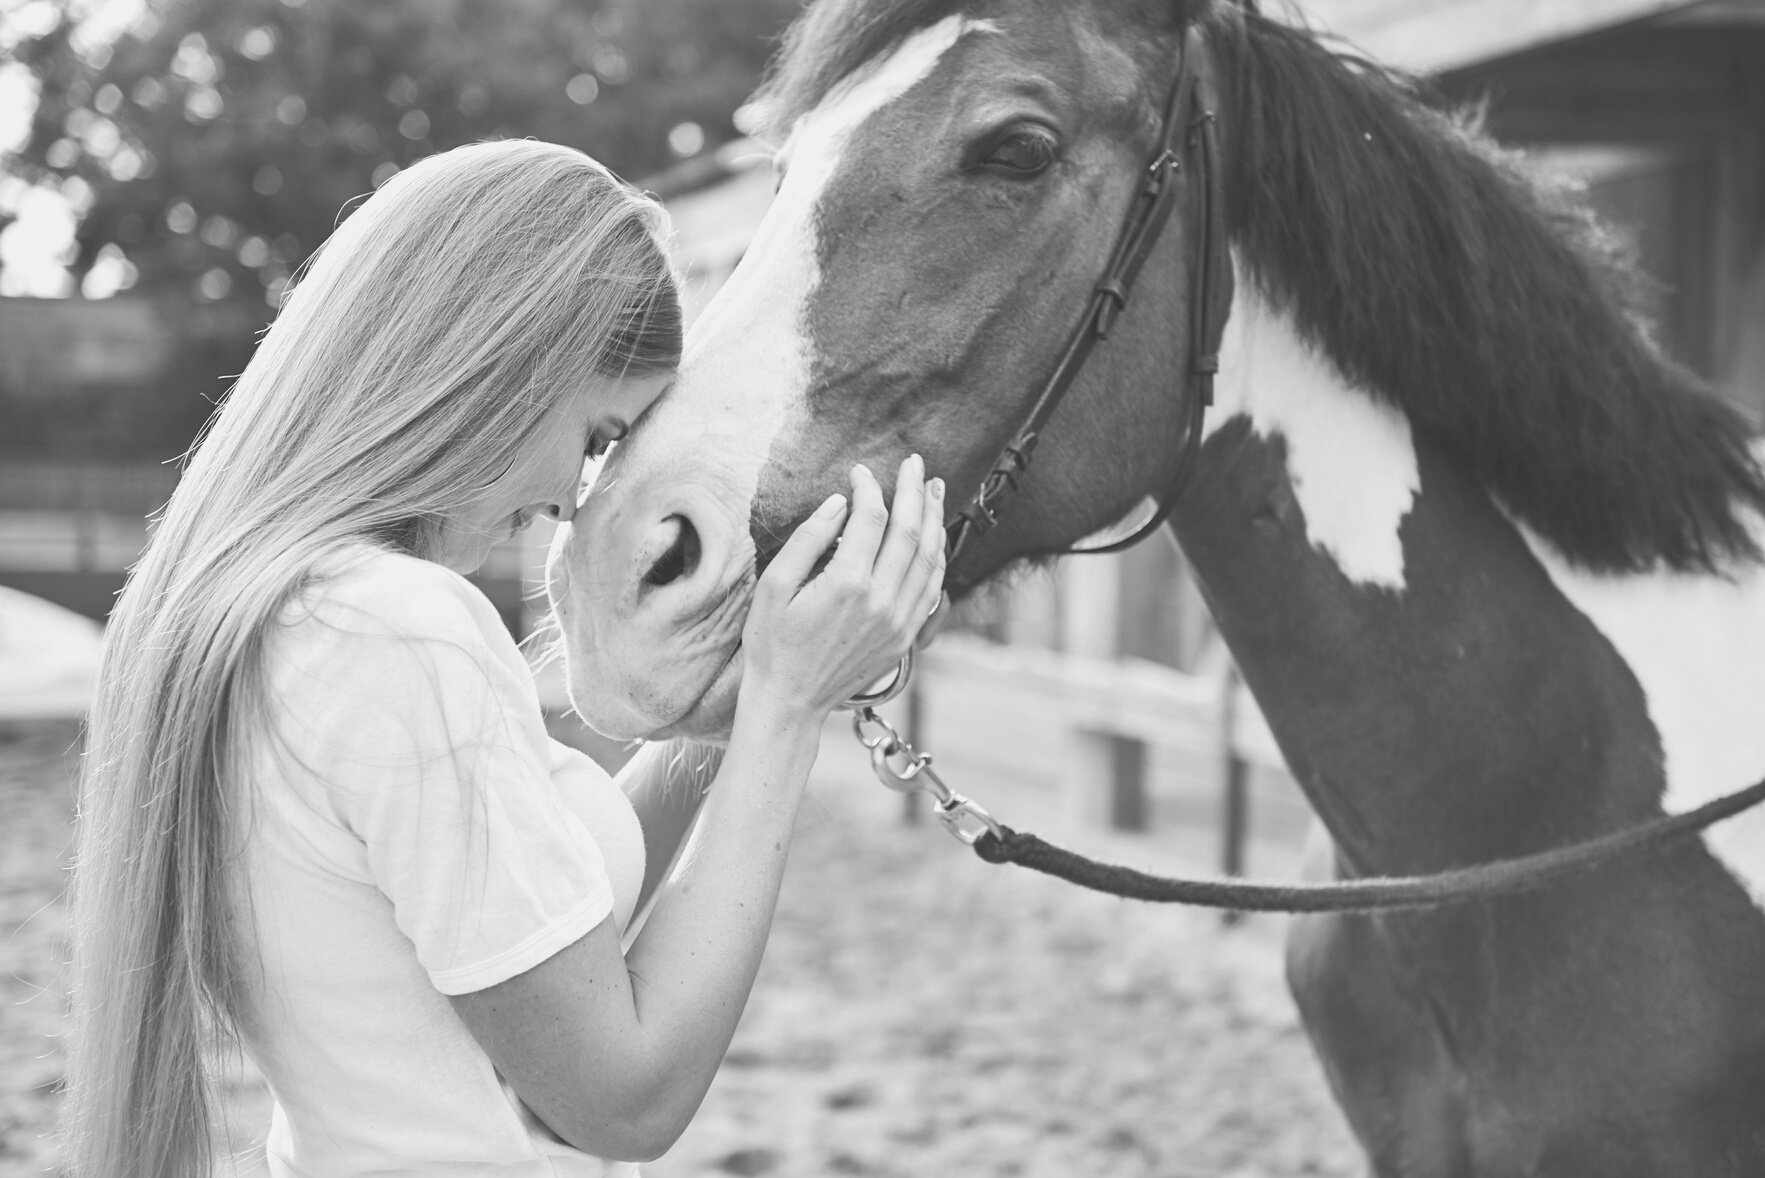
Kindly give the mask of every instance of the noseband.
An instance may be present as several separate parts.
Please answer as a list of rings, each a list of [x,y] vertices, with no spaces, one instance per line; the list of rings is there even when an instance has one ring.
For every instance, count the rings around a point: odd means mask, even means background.
[[[1134,545],[1165,521],[1189,480],[1200,445],[1205,410],[1211,403],[1230,288],[1220,280],[1229,270],[1215,141],[1215,116],[1201,72],[1200,36],[1192,26],[1185,32],[1178,72],[1167,100],[1158,145],[1116,239],[1109,262],[1061,356],[1020,425],[972,497],[947,527],[947,585],[953,592],[968,589],[976,582],[959,567],[978,539],[995,526],[1030,463],[1041,434],[1077,378],[1098,342],[1105,340],[1129,300],[1134,284],[1176,208],[1185,158],[1193,161],[1200,202],[1190,315],[1190,358],[1184,392],[1185,431],[1176,471],[1160,496],[1153,516],[1125,539],[1073,552],[1109,553]]]

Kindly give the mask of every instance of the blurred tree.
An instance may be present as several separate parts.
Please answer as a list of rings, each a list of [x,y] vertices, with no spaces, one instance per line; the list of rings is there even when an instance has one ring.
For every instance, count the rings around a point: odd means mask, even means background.
[[[348,202],[423,155],[482,138],[528,136],[579,146],[626,176],[639,177],[736,134],[730,115],[754,86],[778,34],[800,0],[150,0],[140,19],[114,40],[93,42],[68,10],[49,33],[21,42],[14,54],[38,79],[39,99],[28,140],[4,168],[27,181],[57,186],[81,212],[75,277],[106,264],[147,290],[182,291],[203,302],[245,298],[272,305],[294,268],[329,234]]]

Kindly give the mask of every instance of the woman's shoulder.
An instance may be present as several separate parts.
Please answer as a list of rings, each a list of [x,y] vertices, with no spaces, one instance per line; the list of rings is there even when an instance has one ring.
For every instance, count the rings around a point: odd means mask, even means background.
[[[484,594],[462,576],[434,562],[364,543],[340,546],[321,561],[282,612],[279,622],[294,633],[319,632],[366,638],[504,643],[512,642],[496,610]]]
[[[320,745],[344,739],[331,729],[352,731],[364,724],[467,734],[483,723],[495,726],[499,709],[538,710],[531,675],[518,648],[491,602],[464,577],[431,562],[363,544],[333,551],[315,566],[307,582],[283,610],[264,648],[267,686],[282,712],[303,717],[302,726],[327,732]]]

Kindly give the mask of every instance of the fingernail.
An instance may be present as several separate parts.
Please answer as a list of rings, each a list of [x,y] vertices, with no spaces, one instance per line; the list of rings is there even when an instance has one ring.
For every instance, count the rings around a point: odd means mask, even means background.
[[[852,468],[852,472],[855,476],[858,472],[862,472],[866,475],[871,475],[871,471],[869,470],[868,466],[862,463],[858,463]]]
[[[842,494],[836,493],[827,498],[817,510],[817,515],[831,515],[836,513],[845,505],[845,498]]]
[[[928,491],[931,496],[935,498],[942,498],[944,494],[945,488],[944,481],[940,478],[933,478],[928,485]]]
[[[908,456],[906,463],[916,468],[923,467],[923,459],[919,454],[913,453]]]

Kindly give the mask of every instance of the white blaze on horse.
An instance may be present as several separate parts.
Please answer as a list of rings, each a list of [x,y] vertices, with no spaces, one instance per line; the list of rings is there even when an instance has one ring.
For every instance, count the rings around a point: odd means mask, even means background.
[[[982,482],[1062,354],[1146,173],[1180,62],[1217,115],[1221,216],[1231,252],[1216,398],[1188,485],[1170,516],[1221,629],[1330,838],[1338,876],[1427,873],[1528,854],[1692,807],[1765,776],[1765,472],[1739,415],[1656,349],[1638,323],[1629,274],[1565,198],[1526,179],[1514,162],[1374,68],[1338,56],[1301,31],[1208,0],[824,0],[799,20],[759,101],[781,143],[779,195],[746,259],[692,334],[678,385],[615,452],[553,563],[575,700],[592,723],[613,735],[716,734],[727,727],[740,671],[740,616],[757,567],[857,460],[886,473],[913,450],[950,483],[953,507]],[[1765,1174],[1765,817],[1754,811],[1666,852],[1523,895],[1418,913],[1297,920],[1288,949],[1291,986],[1335,1092],[1379,1175],[1732,1176]],[[1021,561],[1058,553],[1175,485],[1185,449],[1197,333],[1203,181],[1188,167],[1176,210],[1122,315],[1052,416],[1009,510],[965,551],[957,577],[967,587]]]

